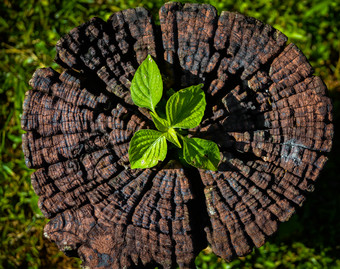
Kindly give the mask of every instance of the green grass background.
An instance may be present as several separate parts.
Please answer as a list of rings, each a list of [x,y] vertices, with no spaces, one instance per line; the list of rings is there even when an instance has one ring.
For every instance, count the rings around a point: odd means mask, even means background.
[[[48,66],[61,70],[53,61],[55,53],[55,45],[58,39],[73,28],[95,16],[106,20],[113,12],[142,5],[151,10],[156,20],[158,19],[158,9],[165,2],[158,0],[118,0],[114,1],[68,0],[51,1],[47,0],[36,1],[30,0],[16,1],[2,0],[0,4],[0,142],[0,230],[1,234],[0,253],[0,268],[80,268],[80,259],[65,257],[54,245],[43,238],[43,226],[47,221],[42,215],[37,206],[37,198],[30,184],[30,170],[26,168],[21,147],[21,134],[20,119],[25,91],[29,89],[28,82],[35,69]],[[340,104],[340,62],[339,58],[340,44],[340,1],[323,0],[277,1],[260,0],[256,1],[248,0],[239,1],[231,0],[199,0],[200,3],[209,3],[215,6],[219,12],[223,10],[235,11],[254,17],[279,29],[289,37],[289,42],[294,42],[305,54],[315,69],[315,74],[320,75],[328,86],[329,94],[333,101],[334,109],[335,135],[333,148],[326,166],[316,184],[316,190],[307,196],[307,201],[288,222],[281,224],[278,233],[263,246],[246,257],[227,263],[213,255],[209,249],[203,251],[196,260],[197,268],[340,268],[340,194],[340,182],[339,142],[336,138],[338,131]]]

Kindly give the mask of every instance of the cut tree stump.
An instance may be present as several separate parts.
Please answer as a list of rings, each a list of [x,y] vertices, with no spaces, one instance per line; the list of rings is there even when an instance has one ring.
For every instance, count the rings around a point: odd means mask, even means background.
[[[160,10],[160,27],[154,24],[148,11],[141,7],[114,13],[106,22],[96,17],[72,30],[56,44],[56,62],[65,69],[61,74],[51,68],[38,69],[30,80],[31,90],[27,92],[23,106],[22,127],[26,132],[23,136],[23,149],[28,167],[37,169],[32,175],[32,184],[39,197],[39,206],[45,217],[50,219],[45,228],[45,236],[57,244],[60,249],[68,255],[81,257],[84,265],[93,268],[135,268],[158,266],[165,268],[194,268],[195,256],[209,244],[215,254],[227,260],[250,253],[254,247],[260,247],[277,229],[279,222],[287,221],[303,202],[307,193],[313,190],[314,183],[327,159],[325,155],[331,149],[333,133],[331,100],[326,96],[326,87],[320,78],[313,75],[313,70],[303,54],[294,44],[286,45],[287,37],[269,25],[237,13],[223,12],[218,16],[215,7],[204,4],[183,4],[166,3]],[[195,136],[212,140],[218,144],[223,158],[217,172],[184,167],[174,160],[169,159],[152,169],[129,169],[128,150],[130,139],[138,129],[155,128],[146,111],[133,105],[129,90],[135,71],[148,54],[153,56],[164,75],[165,88],[179,89],[204,82],[207,104],[203,122],[194,132]]]

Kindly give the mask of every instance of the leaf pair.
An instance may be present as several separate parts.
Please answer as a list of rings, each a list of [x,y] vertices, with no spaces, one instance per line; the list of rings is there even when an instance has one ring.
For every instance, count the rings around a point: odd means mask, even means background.
[[[166,119],[159,116],[156,112],[156,107],[162,97],[163,89],[163,85],[160,72],[157,65],[149,54],[146,59],[137,70],[131,85],[131,96],[133,101],[137,106],[147,108],[151,110],[150,114],[158,131],[154,130],[140,130],[135,134],[130,143],[129,154],[129,159],[131,164],[131,168],[149,168],[157,165],[158,161],[164,161],[167,151],[167,146],[166,139],[181,149],[183,143],[183,156],[187,164],[200,168],[213,170],[217,170],[217,166],[220,160],[219,151],[218,147],[214,142],[202,139],[184,137],[175,129],[188,129],[197,127],[200,123],[203,117],[206,104],[205,95],[201,88],[202,84],[186,88],[172,94],[166,104]]]

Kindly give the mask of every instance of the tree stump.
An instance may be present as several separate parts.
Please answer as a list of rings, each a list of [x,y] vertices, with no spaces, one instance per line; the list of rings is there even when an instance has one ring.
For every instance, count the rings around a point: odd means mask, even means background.
[[[269,25],[237,13],[223,12],[218,16],[215,7],[204,4],[182,4],[171,2],[160,8],[160,26],[156,26],[147,10],[141,7],[114,13],[106,22],[96,17],[72,30],[56,44],[56,62],[65,69],[61,74],[51,68],[38,69],[30,80],[31,90],[27,92],[23,106],[22,127],[26,132],[23,136],[23,149],[28,167],[37,169],[32,175],[32,186],[39,197],[39,208],[50,221],[45,228],[45,236],[57,244],[66,255],[79,256],[85,265],[94,268],[139,268],[146,266],[193,268],[196,255],[209,244],[215,254],[227,260],[250,253],[254,246],[259,247],[276,231],[279,222],[287,221],[303,202],[307,193],[313,190],[313,185],[327,159],[325,155],[331,148],[333,132],[331,103],[322,80],[316,76],[302,52],[293,44],[286,45],[287,37]],[[178,89],[203,82],[208,104],[203,122],[194,130],[195,136],[212,140],[219,145],[222,157],[218,172],[183,167],[174,160],[168,160],[151,169],[130,169],[128,159],[129,142],[136,130],[154,127],[146,111],[132,104],[129,88],[135,71],[148,54],[152,55],[160,67],[165,80],[165,88]]]

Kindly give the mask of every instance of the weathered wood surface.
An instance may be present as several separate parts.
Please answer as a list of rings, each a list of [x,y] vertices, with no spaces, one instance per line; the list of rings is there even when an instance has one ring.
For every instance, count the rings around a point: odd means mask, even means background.
[[[56,61],[66,70],[60,74],[51,68],[37,70],[30,82],[32,89],[26,95],[21,127],[28,132],[23,135],[23,149],[28,167],[37,169],[32,175],[32,184],[36,193],[40,196],[39,205],[44,215],[51,220],[45,227],[45,235],[67,254],[80,257],[90,268],[127,268],[153,266],[191,268],[198,253],[209,244],[216,254],[227,260],[248,254],[254,246],[259,247],[276,231],[279,222],[287,221],[304,200],[307,193],[313,190],[313,185],[327,159],[324,155],[331,149],[333,132],[331,101],[326,95],[326,88],[320,78],[313,75],[313,71],[306,58],[294,44],[286,45],[287,38],[277,30],[253,18],[230,12],[223,12],[218,16],[215,8],[209,5],[168,3],[160,9],[160,27],[154,25],[149,13],[143,8],[130,9],[113,14],[107,22],[94,18],[73,30],[58,42]],[[129,89],[135,70],[148,54],[154,56],[164,75],[166,87],[178,88],[203,82],[208,102],[203,123],[196,130],[198,136],[215,141],[219,146],[223,159],[217,172],[183,168],[180,164],[170,160],[153,169],[129,170],[128,147],[132,134],[141,128],[154,128],[145,111],[132,105]]]

